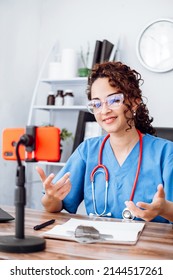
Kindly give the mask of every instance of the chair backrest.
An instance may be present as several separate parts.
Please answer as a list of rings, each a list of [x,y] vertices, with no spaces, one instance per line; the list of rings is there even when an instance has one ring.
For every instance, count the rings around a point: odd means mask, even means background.
[[[94,122],[96,121],[94,115],[91,114],[91,113],[83,111],[79,111],[79,114],[77,124],[75,136],[74,141],[72,152],[73,152],[84,139],[85,129],[85,125],[87,121],[90,122]]]
[[[168,140],[173,141],[173,128],[167,127],[155,127],[157,134],[157,136]]]

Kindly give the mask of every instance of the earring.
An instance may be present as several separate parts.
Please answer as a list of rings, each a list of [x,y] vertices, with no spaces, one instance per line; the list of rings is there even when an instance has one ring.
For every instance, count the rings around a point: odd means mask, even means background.
[[[136,111],[133,111],[133,115],[135,118],[136,114]]]

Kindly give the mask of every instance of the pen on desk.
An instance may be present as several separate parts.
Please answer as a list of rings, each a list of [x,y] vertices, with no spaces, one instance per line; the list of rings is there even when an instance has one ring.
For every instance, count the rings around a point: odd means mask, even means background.
[[[45,222],[39,225],[34,226],[33,229],[35,230],[39,230],[54,223],[55,221],[55,219],[51,219],[51,220]]]

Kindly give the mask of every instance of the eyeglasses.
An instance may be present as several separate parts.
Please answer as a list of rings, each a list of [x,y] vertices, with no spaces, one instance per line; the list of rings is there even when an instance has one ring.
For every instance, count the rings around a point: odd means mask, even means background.
[[[102,101],[94,99],[90,101],[89,102],[87,106],[88,111],[93,114],[97,114],[101,112],[103,107],[104,102],[109,109],[118,109],[120,107],[124,100],[124,94],[122,93],[113,93],[113,94],[107,97],[103,103]]]

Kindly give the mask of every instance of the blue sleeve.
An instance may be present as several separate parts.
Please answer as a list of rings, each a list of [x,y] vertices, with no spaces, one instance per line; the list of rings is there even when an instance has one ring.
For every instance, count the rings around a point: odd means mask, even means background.
[[[163,185],[165,193],[165,199],[172,202],[173,204],[173,152],[172,145],[168,145],[167,149],[165,153],[165,156],[162,163],[164,164],[162,166],[163,170]],[[170,222],[169,223],[173,224],[173,222],[168,221]]]
[[[173,202],[173,152],[166,156],[164,161],[163,162],[163,181],[165,193],[165,199]]]
[[[79,151],[78,147],[72,155],[71,155],[66,164],[55,177],[53,181],[53,183],[54,183],[62,177],[66,172],[70,172],[70,179],[72,187],[70,192],[65,198],[63,201],[63,208],[66,210],[71,213],[76,213],[78,207],[83,200],[84,198],[84,185],[85,171],[85,167],[86,165],[79,152]]]

